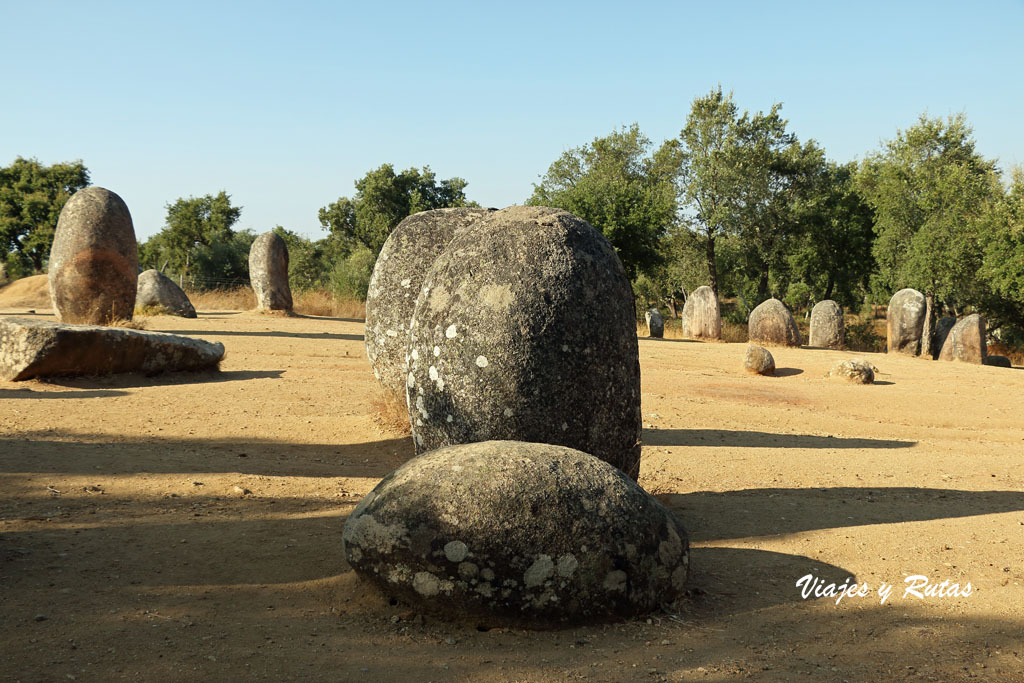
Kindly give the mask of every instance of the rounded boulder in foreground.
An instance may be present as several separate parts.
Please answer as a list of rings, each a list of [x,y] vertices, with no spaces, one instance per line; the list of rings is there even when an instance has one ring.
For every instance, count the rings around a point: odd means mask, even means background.
[[[281,236],[273,232],[268,232],[258,236],[251,246],[249,256],[249,268],[250,282],[256,297],[258,311],[280,311],[291,312],[293,304],[288,277],[289,257],[287,245]]]
[[[750,373],[768,376],[774,375],[775,369],[775,362],[773,357],[767,349],[753,344],[749,344],[746,351],[744,361],[744,368]]]
[[[493,210],[490,209],[466,207],[431,210],[414,214],[401,221],[385,242],[375,263],[366,298],[365,342],[367,355],[375,375],[385,388],[397,394],[404,394],[406,375],[405,357],[409,328],[417,295],[428,271],[445,247],[460,230],[474,223]]]
[[[824,300],[817,303],[812,309],[810,318],[809,345],[817,348],[840,349],[844,347],[844,318],[841,306],[833,300]]]
[[[664,334],[664,320],[657,308],[652,308],[645,312],[645,320],[648,328],[649,336],[653,338],[663,338]]]
[[[513,207],[492,213],[460,232],[440,255],[425,278],[410,325],[407,396],[414,440],[419,453],[450,445],[498,439],[555,444],[575,448],[613,464],[635,479],[639,472],[641,423],[638,345],[633,294],[618,257],[604,235],[569,212],[544,207]]]
[[[750,314],[748,321],[748,331],[749,341],[763,344],[799,347],[802,342],[799,330],[791,313],[779,299],[771,298],[758,305]]]
[[[720,311],[718,299],[713,289],[709,286],[700,286],[686,300],[682,313],[682,333],[684,338],[705,339],[721,339],[721,324]]]
[[[858,358],[841,361],[835,364],[831,369],[827,376],[833,378],[842,379],[852,383],[867,384],[872,384],[874,381],[876,368],[871,364]]]
[[[887,311],[887,353],[898,352],[916,356],[920,352],[926,308],[925,296],[917,290],[906,288],[895,293],[891,299]]]
[[[359,574],[378,585],[387,594],[444,618],[475,618],[490,622],[542,627],[562,623],[626,617],[648,612],[681,596],[688,573],[688,542],[686,533],[669,510],[613,466],[571,448],[506,440],[451,446],[419,456],[383,479],[355,508],[344,527],[343,542],[346,559]]]
[[[141,308],[145,307],[162,310],[170,314],[186,318],[197,318],[196,312],[188,297],[176,283],[155,269],[151,269],[139,274],[136,302],[136,306]]]
[[[134,312],[138,271],[137,244],[130,212],[124,201],[116,194],[104,188],[93,186],[77,191],[66,203],[60,214],[50,254],[48,281],[51,300],[58,320],[65,323],[103,325],[116,320],[130,320]]]

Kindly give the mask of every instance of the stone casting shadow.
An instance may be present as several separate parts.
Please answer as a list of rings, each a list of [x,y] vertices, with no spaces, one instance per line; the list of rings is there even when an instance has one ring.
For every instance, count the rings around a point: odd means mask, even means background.
[[[691,429],[644,429],[643,434],[643,444],[654,446],[703,446],[726,447],[778,448],[865,449],[907,448],[916,445],[916,441],[887,440],[864,438],[848,438],[812,435],[782,434],[740,430]]]
[[[336,333],[298,333],[279,331],[237,331],[215,330],[168,330],[174,334],[198,337],[199,338],[229,336],[252,337],[271,337],[305,339],[334,340],[365,341],[364,335],[358,334]]]
[[[216,383],[260,379],[278,379],[284,370],[216,371],[212,370],[203,372],[176,372],[164,373],[148,376],[137,373],[123,373],[101,376],[50,377],[37,379],[38,381],[63,387],[85,389],[122,388],[137,388],[142,387]],[[69,399],[75,396],[64,396]]]
[[[75,399],[98,398],[125,396],[129,395],[129,392],[117,390],[88,390],[47,392],[35,391],[28,387],[13,389],[0,388],[0,400],[9,399]]]
[[[776,368],[774,375],[776,377],[783,377],[794,376],[798,375],[803,374],[804,370],[797,368]]]

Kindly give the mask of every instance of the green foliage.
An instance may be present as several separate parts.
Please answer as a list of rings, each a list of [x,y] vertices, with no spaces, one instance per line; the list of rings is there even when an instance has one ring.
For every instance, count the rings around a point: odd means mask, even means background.
[[[678,167],[678,152],[675,143],[667,143],[653,154],[649,154],[651,143],[635,124],[585,145],[565,151],[549,168],[529,199],[527,204],[562,208],[582,218],[601,231],[616,249],[628,277],[632,280],[641,272],[653,269],[662,262],[659,252],[660,241],[675,220],[677,208],[674,181]]]
[[[875,331],[873,320],[869,319],[845,325],[844,334],[846,347],[850,350],[864,352],[885,352],[886,339]]]
[[[348,249],[332,237],[319,240],[310,240],[278,225],[273,231],[284,239],[289,253],[289,283],[292,291],[305,291],[326,288],[330,285],[334,264],[348,255]]]
[[[353,198],[343,197],[319,211],[319,219],[322,227],[330,232],[333,237],[343,243],[364,245],[375,257],[393,229],[406,217],[417,212],[435,209],[473,205],[467,202],[464,191],[468,183],[459,177],[438,181],[428,165],[421,170],[414,168],[396,174],[391,164],[384,164],[355,182],[356,193]]]
[[[1013,169],[1011,182],[1005,193],[982,223],[981,238],[983,249],[983,260],[979,275],[989,286],[989,295],[982,304],[994,328],[1007,323],[1024,331],[1024,168]]]
[[[60,212],[71,195],[89,184],[89,173],[81,160],[44,166],[36,160],[19,157],[9,167],[0,167],[0,256],[6,260],[12,277],[42,272],[48,258]]]
[[[338,261],[332,272],[330,280],[330,289],[336,295],[343,298],[353,298],[365,300],[377,255],[365,246],[358,246],[342,260]]]

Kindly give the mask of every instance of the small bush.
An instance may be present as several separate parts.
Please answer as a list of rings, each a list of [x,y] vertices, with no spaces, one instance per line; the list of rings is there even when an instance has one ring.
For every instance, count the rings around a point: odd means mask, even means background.
[[[745,323],[741,324],[727,320],[722,320],[721,337],[723,342],[734,343],[743,343],[747,342],[749,338],[748,333],[748,328]]]
[[[885,352],[886,338],[877,332],[875,320],[869,319],[855,322],[847,322],[845,329],[845,343],[847,348],[853,351],[870,352]]]
[[[407,436],[411,434],[411,426],[408,409],[404,396],[387,391],[381,388],[371,400],[371,412],[374,422],[385,431],[399,435]]]
[[[340,298],[365,300],[376,257],[370,250],[361,246],[338,263],[331,275],[330,282],[331,291]]]

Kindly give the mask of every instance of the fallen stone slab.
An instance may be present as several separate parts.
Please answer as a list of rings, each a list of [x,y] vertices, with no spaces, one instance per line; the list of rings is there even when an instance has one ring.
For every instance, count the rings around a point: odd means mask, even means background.
[[[149,375],[173,371],[195,371],[216,368],[225,353],[223,344],[167,333],[143,331],[125,328],[66,324],[49,321],[17,318],[1,318],[0,323],[0,380],[24,380],[37,377],[81,375],[100,375],[131,372],[139,372]]]

